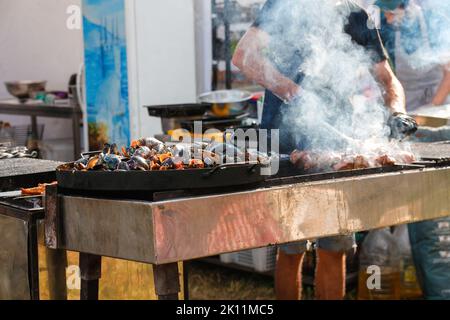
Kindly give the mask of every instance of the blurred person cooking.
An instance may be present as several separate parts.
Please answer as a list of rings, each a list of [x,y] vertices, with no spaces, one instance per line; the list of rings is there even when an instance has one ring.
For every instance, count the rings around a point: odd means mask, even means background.
[[[402,84],[406,94],[406,107],[408,112],[413,111],[425,105],[438,106],[450,102],[449,98],[450,90],[450,65],[449,61],[443,65],[436,62],[429,62],[418,60],[424,58],[423,55],[433,55],[433,46],[437,46],[440,44],[435,43],[434,36],[430,34],[429,23],[424,12],[416,2],[408,0],[379,0],[374,3],[382,10],[381,29],[381,37],[395,68],[396,75]]]
[[[283,110],[298,107],[297,102],[302,93],[302,83],[306,76],[299,70],[303,59],[297,43],[302,44],[301,21],[296,21],[291,13],[295,6],[304,6],[300,0],[267,0],[257,19],[241,40],[233,58],[233,63],[244,73],[247,78],[253,80],[266,88],[262,125],[263,129],[280,129],[280,153],[289,154],[295,149],[299,147],[296,138],[300,134],[283,120]],[[393,122],[403,133],[407,134],[416,131],[416,122],[405,114],[405,97],[403,88],[391,69],[377,30],[369,28],[370,22],[367,13],[352,1],[344,1],[317,0],[325,6],[334,6],[338,9],[347,8],[349,13],[344,32],[351,37],[352,42],[365,51],[371,58],[373,72],[383,90],[386,108],[390,111]],[[345,295],[345,263],[346,253],[354,247],[354,236],[339,236],[318,240],[317,245],[317,265],[315,281],[317,299],[343,299]],[[296,300],[301,299],[302,284],[301,269],[307,246],[307,241],[280,246],[277,259],[275,287],[277,298],[283,300]],[[302,139],[308,139],[308,133],[302,132]],[[298,8],[302,12],[304,7]],[[303,48],[306,52],[310,48]],[[309,15],[305,10],[304,15]]]
[[[438,25],[442,30],[430,30],[430,16],[434,12],[427,12],[414,1],[402,0],[378,0],[375,4],[382,10],[381,31],[382,39],[391,57],[397,76],[405,88],[407,105],[407,111],[413,111],[420,107],[429,105],[430,108],[448,103],[450,91],[450,64],[437,60],[433,63],[419,64],[421,57],[430,60],[434,47],[439,47],[440,43],[436,43],[436,32],[445,32],[449,33],[448,24]],[[420,283],[426,299],[450,299],[450,260],[448,256],[450,249],[450,218],[416,223],[408,226],[412,250]],[[417,140],[430,142],[441,140],[450,140],[450,126],[439,128],[421,128],[416,134]],[[450,12],[439,11],[435,13],[443,17],[447,16],[447,24]]]

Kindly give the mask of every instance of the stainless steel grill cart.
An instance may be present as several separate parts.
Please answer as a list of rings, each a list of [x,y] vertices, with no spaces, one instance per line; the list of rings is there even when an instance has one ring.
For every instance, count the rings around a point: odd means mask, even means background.
[[[48,209],[46,216],[46,244],[51,248],[81,252],[82,299],[97,299],[98,280],[101,275],[101,256],[155,264],[154,275],[157,295],[162,299],[177,299],[180,288],[178,281],[178,262],[243,250],[298,241],[325,237],[443,217],[450,215],[450,163],[444,158],[422,160],[419,165],[397,167],[387,171],[376,169],[348,172],[293,176],[269,179],[258,188],[247,190],[211,190],[210,194],[196,194],[188,190],[151,194],[148,200],[133,200],[131,195],[124,193],[122,199],[74,194],[50,186],[47,195],[53,204]]]

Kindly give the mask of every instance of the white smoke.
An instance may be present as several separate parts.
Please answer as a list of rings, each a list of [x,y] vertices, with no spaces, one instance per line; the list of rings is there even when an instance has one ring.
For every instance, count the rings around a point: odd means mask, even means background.
[[[411,0],[406,11],[405,21],[413,28],[410,32],[402,32],[402,43],[413,48],[419,44],[420,46],[410,54],[410,65],[419,70],[425,68],[431,67],[436,64],[447,65],[450,61],[450,1],[446,0]],[[421,18],[420,15],[423,15],[426,31],[419,27]]]
[[[379,85],[372,74],[374,64],[368,51],[352,41],[351,37],[344,30],[352,9],[346,5],[340,5],[338,11],[334,0],[300,0],[290,1],[279,1],[290,8],[288,18],[284,7],[279,9],[280,16],[271,18],[272,27],[276,29],[279,22],[285,29],[286,19],[290,19],[296,23],[290,23],[292,30],[283,29],[283,40],[271,43],[271,47],[277,47],[276,52],[271,51],[273,61],[280,63],[284,52],[291,52],[292,48],[282,47],[294,44],[303,57],[303,62],[297,71],[305,73],[305,78],[301,84],[302,92],[299,101],[284,114],[285,125],[297,128],[299,145],[307,139],[308,143],[303,149],[316,150],[330,150],[342,152],[366,153],[375,146],[388,145],[389,130],[386,125],[388,114]],[[292,37],[298,37],[294,42]]]

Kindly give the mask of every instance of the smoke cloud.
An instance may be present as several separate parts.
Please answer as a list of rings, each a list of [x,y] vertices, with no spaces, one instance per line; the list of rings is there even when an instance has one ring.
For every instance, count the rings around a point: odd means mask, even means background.
[[[404,29],[410,32],[402,32],[402,38],[404,45],[412,49],[410,64],[417,69],[431,67],[436,64],[447,65],[450,61],[450,1],[442,0],[411,0],[409,7],[406,12]],[[423,39],[419,22],[421,18],[418,16],[417,5],[422,9],[423,16],[427,31],[425,35],[426,39]]]
[[[369,52],[354,42],[344,29],[352,8],[345,4],[337,6],[334,0],[313,1],[309,0],[286,0],[281,2],[276,14],[269,19],[269,33],[276,34],[276,41],[272,40],[269,46],[268,55],[281,71],[289,72],[287,57],[294,50],[302,56],[302,62],[293,73],[303,73],[305,77],[301,84],[302,93],[298,101],[284,113],[284,125],[293,127],[298,133],[298,144],[302,149],[318,151],[331,151],[366,154],[381,146],[385,148],[400,148],[390,143],[388,138],[390,131],[387,125],[388,112],[384,105],[383,94],[378,83],[372,74],[374,64]],[[296,23],[289,23],[290,28],[286,29],[287,18]],[[277,34],[278,29],[283,31]]]

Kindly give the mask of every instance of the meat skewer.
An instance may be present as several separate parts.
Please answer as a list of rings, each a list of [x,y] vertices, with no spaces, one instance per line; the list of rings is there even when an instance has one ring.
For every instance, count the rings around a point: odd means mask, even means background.
[[[368,155],[357,154],[353,155],[341,155],[331,152],[314,153],[314,152],[296,150],[291,153],[290,160],[297,168],[307,171],[314,169],[340,171],[365,169],[373,167],[384,167],[393,166],[400,163],[405,164],[412,164],[415,160],[415,156],[411,153],[404,151],[399,152],[394,156],[391,155],[385,152],[380,152],[376,154]]]

